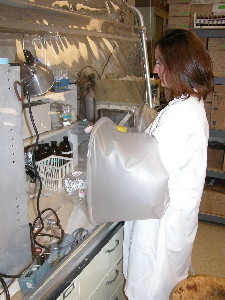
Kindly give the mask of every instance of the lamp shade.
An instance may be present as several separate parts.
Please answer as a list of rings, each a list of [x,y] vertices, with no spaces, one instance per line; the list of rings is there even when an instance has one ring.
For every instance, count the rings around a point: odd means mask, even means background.
[[[30,51],[26,50],[24,50],[24,54],[26,59],[26,63],[23,64],[22,73],[22,79],[23,81],[26,85],[26,89],[30,96],[38,96],[44,94],[53,86],[54,82],[54,75],[52,71],[46,66],[41,63],[36,61]]]

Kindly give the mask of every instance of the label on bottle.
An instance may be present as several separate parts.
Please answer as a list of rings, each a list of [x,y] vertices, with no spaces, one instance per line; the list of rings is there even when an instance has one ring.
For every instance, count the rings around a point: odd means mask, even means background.
[[[63,114],[63,125],[66,126],[70,126],[72,123],[72,115],[70,114]]]
[[[65,120],[70,119],[72,118],[72,115],[70,114],[63,114],[63,119],[67,119]]]
[[[68,152],[62,151],[61,154],[66,156],[67,155],[73,154],[72,153],[72,151],[66,151]]]

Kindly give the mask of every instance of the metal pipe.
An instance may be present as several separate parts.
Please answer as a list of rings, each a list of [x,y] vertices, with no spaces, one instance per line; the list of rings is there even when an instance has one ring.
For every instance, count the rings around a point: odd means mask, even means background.
[[[147,52],[146,33],[146,29],[144,25],[144,22],[143,17],[140,11],[135,7],[132,7],[131,5],[131,9],[135,12],[138,19],[140,30],[141,39],[143,52],[144,63],[146,80],[147,88],[147,95],[146,104],[149,104],[150,108],[153,108],[152,97],[150,79],[149,63],[148,60]]]

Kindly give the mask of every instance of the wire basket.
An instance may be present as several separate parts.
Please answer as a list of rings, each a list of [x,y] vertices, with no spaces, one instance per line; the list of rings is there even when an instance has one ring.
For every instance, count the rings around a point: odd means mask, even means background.
[[[73,158],[69,158],[65,157],[52,155],[44,159],[39,161],[36,163],[38,172],[42,180],[42,184],[43,188],[55,191],[62,191],[63,189],[63,180],[66,175],[73,171],[74,167],[74,162]]]

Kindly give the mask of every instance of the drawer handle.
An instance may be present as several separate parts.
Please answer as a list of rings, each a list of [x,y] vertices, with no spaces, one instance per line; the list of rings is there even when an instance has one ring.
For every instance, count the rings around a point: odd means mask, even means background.
[[[113,283],[117,278],[119,273],[119,271],[117,268],[115,271],[115,278],[109,281],[106,281],[105,285],[109,285]]]
[[[106,251],[106,253],[110,253],[114,251],[119,244],[119,240],[117,238],[115,241],[116,244],[115,247],[111,249]]]
[[[63,296],[63,300],[67,298],[72,292],[75,288],[74,282],[64,291]]]

